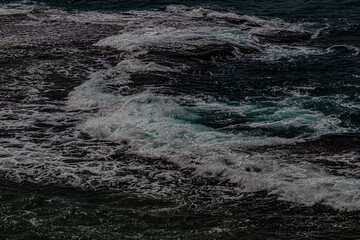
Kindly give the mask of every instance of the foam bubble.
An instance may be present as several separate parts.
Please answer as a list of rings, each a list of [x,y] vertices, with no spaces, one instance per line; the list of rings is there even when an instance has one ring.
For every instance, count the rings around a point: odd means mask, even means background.
[[[358,56],[360,52],[360,49],[357,47],[350,45],[336,45],[332,46],[326,49],[329,51],[335,51],[337,49],[347,49],[345,50],[349,51],[353,52],[353,55]]]

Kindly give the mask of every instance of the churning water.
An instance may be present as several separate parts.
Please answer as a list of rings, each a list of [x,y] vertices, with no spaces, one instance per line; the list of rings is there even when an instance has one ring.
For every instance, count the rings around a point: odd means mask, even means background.
[[[330,2],[315,1],[311,3],[298,1],[254,2],[240,3],[233,1],[203,3],[167,1],[118,2],[114,1],[8,1],[0,5],[0,143],[0,238],[13,239],[185,239],[334,238],[351,238],[357,237],[360,205],[360,74],[359,65],[360,40],[359,5],[356,1]]]

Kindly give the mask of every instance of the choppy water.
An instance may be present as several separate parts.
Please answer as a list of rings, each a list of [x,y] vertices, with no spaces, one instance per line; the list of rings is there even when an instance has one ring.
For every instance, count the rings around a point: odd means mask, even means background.
[[[254,2],[212,1],[205,4],[200,2],[154,1],[128,2],[108,1],[3,1],[0,7],[0,143],[0,237],[6,239],[218,239],[253,239],[356,238],[359,233],[358,227],[360,203],[359,155],[360,151],[360,68],[359,60],[360,44],[359,3],[355,1],[306,2],[298,1]]]

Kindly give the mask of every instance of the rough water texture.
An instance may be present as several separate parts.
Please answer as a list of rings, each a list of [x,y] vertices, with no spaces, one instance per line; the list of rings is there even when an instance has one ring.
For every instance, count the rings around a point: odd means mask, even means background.
[[[357,226],[360,203],[359,157],[360,149],[360,72],[359,56],[360,48],[359,3],[349,1],[323,4],[319,1],[309,5],[298,2],[278,2],[261,6],[257,3],[211,2],[205,5],[200,3],[152,2],[119,3],[115,1],[100,3],[89,1],[35,1],[13,2],[7,1],[0,5],[0,143],[0,237],[6,239],[119,239],[196,239],[321,238],[353,238],[359,235]]]

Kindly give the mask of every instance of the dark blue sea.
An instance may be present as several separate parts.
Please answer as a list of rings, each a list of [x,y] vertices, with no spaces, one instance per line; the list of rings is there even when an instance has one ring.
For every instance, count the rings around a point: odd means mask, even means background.
[[[0,1],[0,239],[67,239],[223,239],[358,239],[360,235],[360,2],[356,0],[204,1],[48,0]]]

